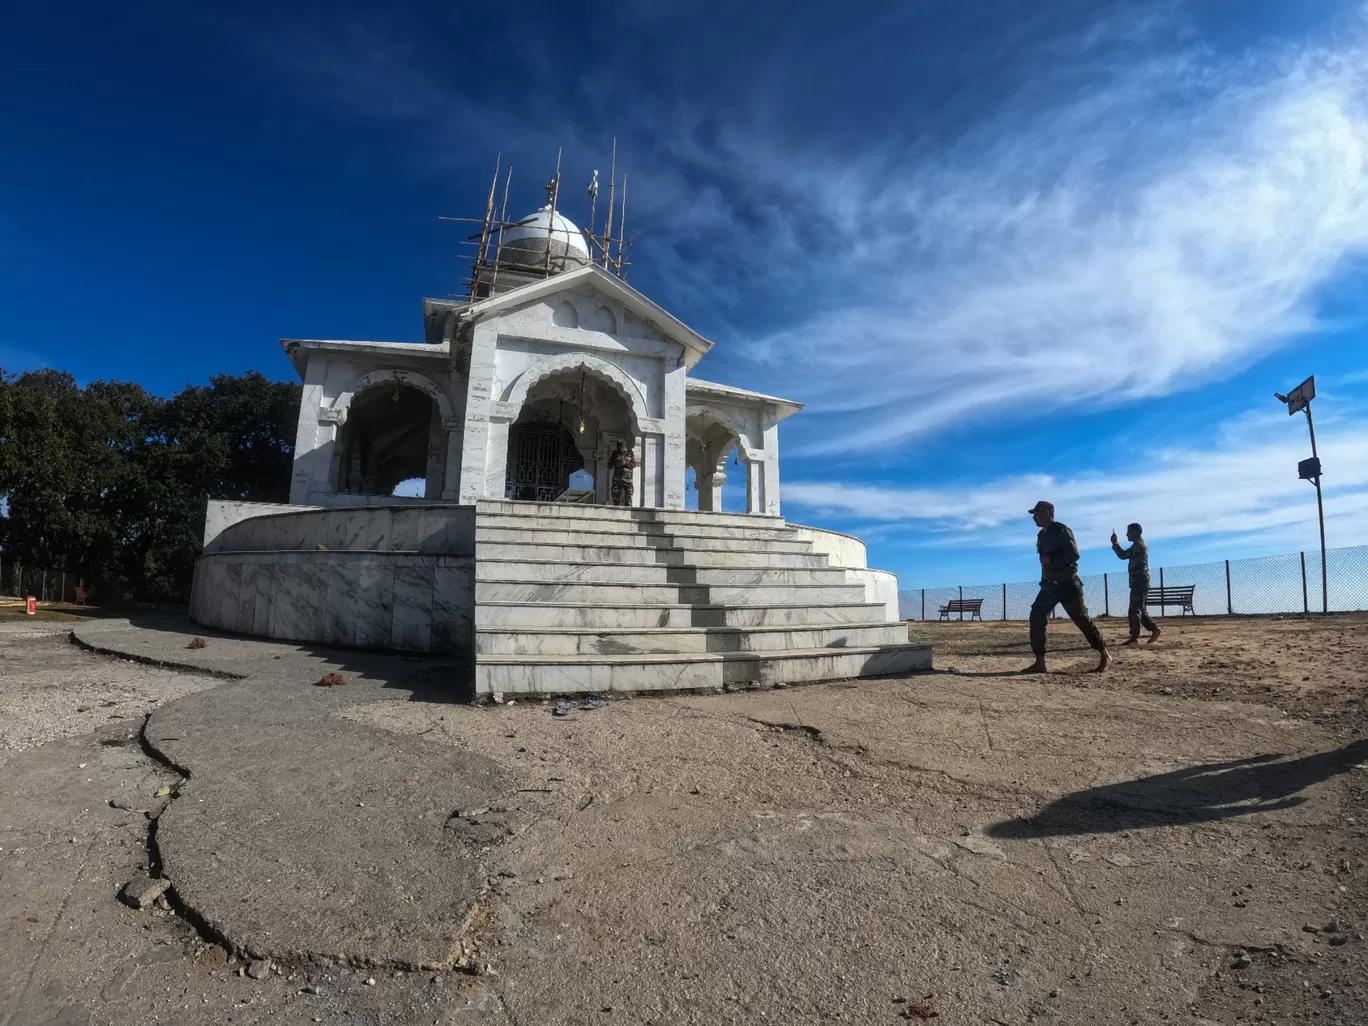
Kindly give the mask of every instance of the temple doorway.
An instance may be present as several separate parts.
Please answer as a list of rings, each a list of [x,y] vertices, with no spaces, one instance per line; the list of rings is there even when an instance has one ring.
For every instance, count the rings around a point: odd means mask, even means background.
[[[532,385],[514,423],[509,426],[504,489],[505,498],[529,501],[609,504],[612,474],[608,460],[619,441],[633,448],[640,466],[639,438],[634,411],[616,385],[585,367],[553,373]],[[636,475],[634,505],[642,505],[641,472]]]
[[[520,422],[510,426],[504,496],[509,499],[544,502],[555,502],[570,489],[570,476],[584,469],[584,460],[570,432],[564,426],[546,421]]]

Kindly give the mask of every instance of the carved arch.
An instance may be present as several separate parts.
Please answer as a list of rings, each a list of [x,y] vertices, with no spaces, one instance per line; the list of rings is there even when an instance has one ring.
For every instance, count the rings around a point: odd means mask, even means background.
[[[332,412],[328,419],[339,424],[344,423],[350,406],[356,395],[373,387],[391,384],[403,384],[424,392],[435,402],[444,425],[450,426],[455,419],[450,400],[439,386],[428,377],[418,372],[406,369],[388,369],[372,371],[363,375],[354,382],[325,408]]]
[[[606,381],[627,402],[639,434],[641,422],[651,419],[645,397],[637,383],[614,364],[595,356],[575,353],[543,358],[525,369],[514,381],[506,393],[503,400],[520,409],[524,404],[531,389],[540,382],[557,374],[582,370]]]
[[[728,429],[735,437],[745,459],[749,462],[763,461],[764,457],[763,445],[757,446],[751,429],[743,423],[738,411],[732,411],[727,408],[708,404],[688,404],[685,417],[699,416],[713,421]]]
[[[585,325],[587,329],[614,335],[618,333],[619,328],[618,319],[613,310],[607,305],[599,305],[586,320]]]
[[[552,311],[552,322],[556,327],[579,328],[579,318],[577,310],[570,302],[562,300],[555,304]]]

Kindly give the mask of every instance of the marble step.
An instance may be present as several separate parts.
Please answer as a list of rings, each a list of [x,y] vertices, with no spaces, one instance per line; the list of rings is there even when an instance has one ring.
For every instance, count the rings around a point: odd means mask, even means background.
[[[475,608],[476,626],[617,627],[737,627],[791,625],[815,626],[875,621],[884,618],[884,604],[859,602],[812,605],[690,605],[678,603],[603,605],[589,606],[576,602],[479,601]]]
[[[477,547],[477,559],[552,560],[589,563],[610,562],[638,563],[653,559],[658,563],[673,565],[681,564],[705,566],[758,566],[796,568],[826,568],[829,564],[827,555],[808,552],[774,552],[767,549],[708,550],[673,548],[571,545],[530,541],[514,542],[482,542]]]
[[[557,519],[728,525],[733,526],[785,526],[784,518],[755,514],[633,507],[596,506],[576,504],[542,503],[507,500],[477,500],[477,515],[498,514],[532,517],[549,517]]]
[[[747,537],[745,532],[726,529],[713,532],[690,532],[686,533],[606,532],[582,530],[524,530],[518,527],[489,527],[476,524],[476,548],[483,542],[511,542],[530,540],[546,543],[597,545],[614,545],[634,548],[675,546],[726,549],[749,548],[766,548],[775,551],[805,552],[811,550],[811,542],[793,535],[782,537]]]
[[[683,537],[727,537],[782,540],[792,540],[798,537],[794,529],[785,525],[769,526],[718,524],[710,522],[694,523],[670,523],[651,521],[621,521],[565,518],[559,517],[533,517],[501,514],[480,514],[477,520],[477,529],[487,529],[565,532],[622,535],[636,534],[653,535],[675,535]]]
[[[907,642],[907,624],[873,622],[823,626],[790,625],[751,628],[707,627],[651,628],[588,628],[478,627],[476,634],[476,652],[480,655],[590,656],[677,653],[785,651],[807,649],[881,646]]]
[[[573,602],[591,605],[629,604],[638,602],[656,605],[672,603],[734,605],[794,605],[862,602],[865,596],[863,584],[751,585],[686,585],[572,581],[568,582],[476,579],[476,602],[497,601],[524,602]]]
[[[765,652],[598,656],[476,656],[476,691],[480,694],[535,694],[631,692],[688,689],[715,689],[728,685],[798,683],[913,672],[931,669],[931,647],[906,643],[895,645]]]
[[[481,559],[476,562],[476,580],[575,581],[624,583],[725,585],[840,584],[847,582],[845,572],[842,568],[824,567],[721,566],[717,567],[682,565],[653,562],[608,562],[588,563],[560,560]]]

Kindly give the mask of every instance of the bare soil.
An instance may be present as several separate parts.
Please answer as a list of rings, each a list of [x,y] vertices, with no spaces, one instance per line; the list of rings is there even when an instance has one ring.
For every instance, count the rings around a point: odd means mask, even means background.
[[[1084,674],[1093,658],[1068,622],[1050,626],[1052,674],[1026,678],[1010,672],[1028,663],[1025,624],[912,624],[911,638],[936,646],[936,673],[785,689],[618,700],[559,719],[539,700],[469,708],[341,666],[345,687],[314,688],[320,667],[295,663],[285,647],[212,638],[196,659],[279,669],[231,685],[261,724],[291,723],[288,743],[253,748],[252,778],[273,782],[272,799],[222,795],[197,773],[176,802],[191,802],[242,851],[260,850],[216,871],[293,917],[292,865],[310,853],[281,847],[285,817],[300,816],[289,836],[329,836],[329,865],[357,864],[351,888],[376,871],[336,827],[336,807],[310,809],[310,796],[362,776],[321,742],[344,723],[413,754],[427,747],[492,768],[490,794],[401,823],[410,780],[369,781],[342,812],[432,845],[430,858],[473,860],[484,882],[447,971],[424,973],[283,956],[260,980],[245,975],[249,962],[210,943],[173,909],[132,911],[113,900],[120,883],[147,862],[164,789],[180,779],[135,744],[144,709],[177,693],[178,746],[196,745],[196,709],[231,693],[189,694],[220,681],[96,657],[39,632],[0,644],[0,722],[28,717],[41,678],[45,731],[57,740],[0,754],[0,896],[0,1024],[280,1022],[561,1024],[874,1023],[1244,1024],[1368,1022],[1368,894],[1365,837],[1368,617],[1166,620],[1159,645],[1119,650],[1112,674]],[[99,730],[82,704],[119,700]],[[1123,641],[1126,628],[1110,620],[1103,631]]]

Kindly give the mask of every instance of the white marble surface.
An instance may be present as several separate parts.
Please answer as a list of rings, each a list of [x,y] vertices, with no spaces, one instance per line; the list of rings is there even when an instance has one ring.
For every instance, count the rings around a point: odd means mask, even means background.
[[[864,568],[868,566],[866,544],[858,538],[842,533],[819,528],[793,524],[789,526],[796,536],[809,542],[813,551],[827,555],[831,566],[846,568]]]
[[[422,507],[372,507],[296,510],[292,507],[269,507],[285,511],[249,516],[220,529],[207,551],[282,551],[313,550],[320,544],[330,551],[411,551],[429,553],[468,554],[474,551],[475,512],[472,506],[431,505]]]
[[[198,560],[192,594],[191,617],[209,627],[288,640],[357,647],[473,654],[474,562],[473,556],[375,552],[355,553],[328,550],[268,553],[211,553]]]

